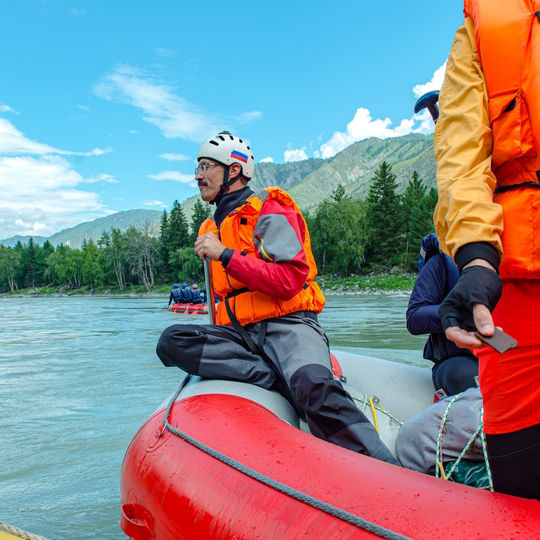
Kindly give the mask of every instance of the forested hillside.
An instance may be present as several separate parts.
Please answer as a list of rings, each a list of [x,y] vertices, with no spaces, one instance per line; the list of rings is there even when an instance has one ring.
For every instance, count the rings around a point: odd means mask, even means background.
[[[25,246],[20,242],[13,247],[0,246],[0,293],[26,288],[77,289],[84,287],[90,290],[112,287],[121,291],[129,285],[138,285],[149,291],[156,285],[176,281],[200,281],[204,278],[202,264],[192,248],[199,226],[210,213],[211,207],[196,200],[189,220],[180,202],[175,201],[170,212],[162,213],[157,237],[148,227],[141,229],[131,226],[125,231],[114,228],[109,232],[103,232],[98,241],[84,242],[80,250],[64,245],[55,248],[48,240],[42,247],[31,240]],[[372,174],[366,199],[351,198],[342,184],[338,184],[332,194],[306,215],[314,256],[321,273],[348,276],[355,274],[384,272],[396,267],[404,271],[412,271],[416,269],[420,239],[432,229],[432,213],[437,200],[436,190],[426,185],[414,170],[403,192],[389,163],[383,161]]]

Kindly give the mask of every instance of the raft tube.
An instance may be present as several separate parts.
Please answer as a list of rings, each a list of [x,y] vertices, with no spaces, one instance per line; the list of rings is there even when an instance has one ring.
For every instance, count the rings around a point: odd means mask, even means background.
[[[208,307],[206,303],[174,303],[170,308],[171,311],[184,314],[189,314],[193,315],[202,314],[208,314]]]
[[[195,377],[168,406],[164,404],[141,428],[128,447],[121,471],[121,526],[126,535],[137,540],[198,538],[227,539],[281,538],[415,538],[540,538],[540,502],[487,491],[454,483],[388,464],[312,437],[287,401],[278,394],[251,385],[230,381],[210,381]],[[341,378],[352,396],[364,404],[367,417],[374,402],[378,403],[377,423],[382,438],[393,451],[399,426],[395,419],[406,420],[434,401],[429,370],[362,356],[340,352]],[[171,427],[164,428],[164,417]]]

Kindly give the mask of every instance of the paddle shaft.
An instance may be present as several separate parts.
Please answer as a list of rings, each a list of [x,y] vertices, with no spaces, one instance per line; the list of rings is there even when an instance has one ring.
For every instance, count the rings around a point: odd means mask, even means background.
[[[214,295],[212,283],[211,269],[210,264],[208,258],[205,258],[204,263],[204,268],[205,282],[207,294],[207,300],[209,320],[210,324],[215,324],[215,310]]]

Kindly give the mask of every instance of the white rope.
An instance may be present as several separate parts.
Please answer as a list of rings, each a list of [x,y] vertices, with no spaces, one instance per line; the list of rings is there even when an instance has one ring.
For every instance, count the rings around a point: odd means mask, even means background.
[[[36,535],[10,525],[4,522],[0,521],[0,532],[4,531],[5,532],[13,535],[23,539],[32,540],[48,540],[42,536]]]

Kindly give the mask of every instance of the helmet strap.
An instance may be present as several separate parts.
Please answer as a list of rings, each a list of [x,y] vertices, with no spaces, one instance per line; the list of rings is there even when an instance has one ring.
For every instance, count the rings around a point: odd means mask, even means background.
[[[234,183],[243,177],[242,172],[240,172],[236,177],[229,178],[230,165],[224,165],[223,181],[221,185],[218,193],[215,198],[211,201],[209,201],[209,204],[218,204],[221,199],[225,194],[228,188]]]

